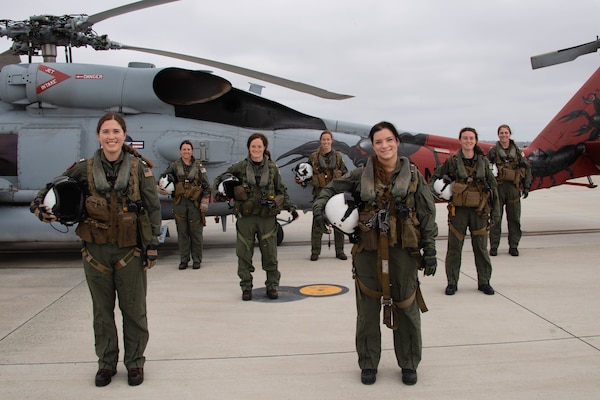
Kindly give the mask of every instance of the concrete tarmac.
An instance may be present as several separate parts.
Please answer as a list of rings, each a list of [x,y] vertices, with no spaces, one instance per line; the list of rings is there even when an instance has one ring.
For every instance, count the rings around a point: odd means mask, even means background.
[[[121,361],[111,384],[100,389],[93,385],[97,365],[92,327],[91,302],[77,249],[41,245],[5,245],[0,257],[0,399],[98,399],[119,398],[142,399],[399,399],[594,399],[600,394],[600,271],[598,267],[600,236],[600,191],[565,185],[554,189],[535,191],[523,202],[523,233],[519,257],[510,257],[504,237],[497,257],[492,257],[494,296],[487,296],[477,290],[476,274],[469,238],[465,244],[458,292],[453,296],[445,296],[446,206],[438,203],[438,271],[434,277],[421,277],[421,286],[429,311],[422,314],[423,352],[416,386],[404,386],[394,355],[391,331],[382,325],[383,347],[377,382],[371,386],[362,385],[354,346],[355,306],[351,262],[338,260],[324,235],[323,251],[318,262],[311,262],[309,238],[311,214],[302,214],[299,220],[285,227],[285,241],[279,248],[282,293],[278,300],[266,299],[259,250],[255,250],[254,301],[243,302],[236,272],[235,231],[231,216],[227,233],[211,220],[205,230],[205,250],[201,269],[179,271],[175,236],[160,251],[160,263],[148,273],[148,312],[150,339],[146,352],[145,381],[140,387],[128,387],[126,370]],[[115,314],[120,328],[120,310]]]

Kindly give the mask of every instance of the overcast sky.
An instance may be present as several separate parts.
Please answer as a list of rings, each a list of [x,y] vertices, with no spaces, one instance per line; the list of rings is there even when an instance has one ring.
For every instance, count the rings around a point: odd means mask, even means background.
[[[371,125],[382,120],[390,120],[401,130],[456,137],[461,127],[471,126],[479,130],[480,140],[496,140],[496,127],[504,122],[512,126],[514,140],[532,140],[600,65],[599,53],[582,56],[572,62],[536,70],[531,69],[530,56],[594,41],[600,33],[600,0],[499,0],[495,1],[413,0],[182,0],[101,21],[93,27],[98,34],[107,34],[110,40],[134,46],[156,48],[226,62],[318,86],[334,92],[355,95],[352,99],[339,101],[323,99],[266,84],[262,95],[309,115]],[[33,15],[95,14],[133,1],[28,0],[3,2],[0,19],[24,20]],[[130,61],[152,62],[159,67],[174,66],[195,69],[208,69],[195,64],[131,51],[95,52],[89,49],[74,49],[74,61],[125,66]],[[251,79],[212,69],[241,89],[247,90]],[[11,46],[8,40],[0,39],[0,53]],[[59,62],[64,59],[59,48]]]

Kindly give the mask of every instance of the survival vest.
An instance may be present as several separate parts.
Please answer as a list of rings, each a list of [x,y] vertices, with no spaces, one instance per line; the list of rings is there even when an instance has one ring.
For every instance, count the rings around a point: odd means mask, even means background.
[[[173,196],[175,204],[179,204],[181,197],[191,199],[199,208],[199,200],[203,192],[206,188],[202,187],[201,175],[203,168],[202,164],[198,161],[195,161],[192,165],[190,170],[186,174],[183,163],[179,160],[175,160],[175,165],[175,188]]]
[[[415,292],[407,298],[397,302],[393,300],[391,293],[389,247],[400,245],[410,253],[415,259],[415,264],[420,265],[421,256],[419,251],[420,233],[418,228],[419,222],[417,218],[414,195],[418,184],[416,167],[405,157],[400,157],[400,169],[392,178],[391,182],[386,183],[377,178],[372,158],[369,158],[361,173],[361,201],[365,202],[359,214],[359,238],[352,250],[353,254],[365,250],[377,250],[377,268],[381,291],[371,289],[362,282],[353,269],[353,276],[358,291],[370,297],[381,300],[383,311],[383,322],[389,328],[395,330],[399,325],[399,310],[409,307],[416,301],[422,312],[427,311],[418,283]]]
[[[511,142],[509,148],[505,150],[499,143],[495,146],[493,155],[494,155],[492,162],[496,164],[498,168],[498,174],[497,179],[498,183],[509,182],[517,186],[519,185],[522,178],[525,177],[526,172],[525,168],[520,167],[521,163],[521,155],[516,145]]]
[[[238,190],[235,197],[234,211],[237,216],[259,215],[264,217],[271,216],[276,216],[281,211],[284,200],[283,194],[276,195],[275,190],[275,177],[280,173],[275,163],[266,158],[260,166],[256,166],[251,162],[246,159],[239,163],[242,186],[243,190]]]
[[[333,151],[329,153],[330,155],[328,158],[323,156],[320,151],[316,151],[311,156],[310,162],[313,168],[312,184],[314,188],[321,188],[327,185],[331,180],[339,178],[343,175],[342,166],[342,154],[338,151]]]
[[[480,155],[476,155],[476,164],[472,167],[465,165],[463,159],[462,154],[459,149],[460,154],[456,153],[451,156],[451,165],[454,169],[453,174],[456,180],[452,182],[452,198],[450,202],[454,207],[461,207],[478,208],[488,202],[489,193],[486,197],[487,184],[486,177],[486,169],[488,166],[484,157]]]
[[[400,157],[401,169],[392,177],[392,181],[387,184],[376,178],[372,157],[369,158],[361,173],[361,191],[360,195],[361,203],[359,210],[359,230],[357,251],[368,250],[377,250],[380,230],[375,221],[384,212],[389,228],[389,247],[399,244],[404,248],[418,252],[420,238],[419,223],[416,212],[414,194],[418,184],[416,166],[410,163],[406,157]]]
[[[86,160],[88,187],[90,195],[86,198],[85,205],[86,215],[84,220],[77,226],[76,233],[86,242],[92,242],[98,244],[115,243],[120,247],[136,246],[138,242],[138,217],[137,213],[141,211],[141,197],[139,187],[138,171],[140,159],[125,154],[114,185],[108,183],[98,154]],[[98,191],[99,187],[105,190]]]

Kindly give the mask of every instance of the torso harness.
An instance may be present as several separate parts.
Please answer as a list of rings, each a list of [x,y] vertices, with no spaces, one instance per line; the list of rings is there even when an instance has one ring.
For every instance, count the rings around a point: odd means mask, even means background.
[[[311,162],[313,170],[312,184],[313,188],[321,188],[326,186],[332,180],[342,176],[341,164],[342,160],[341,152],[337,151],[331,151],[328,158],[319,152],[321,151],[317,151],[311,155]]]
[[[426,313],[427,309],[418,284],[414,293],[406,299],[398,302],[393,301],[391,294],[391,286],[389,270],[389,247],[400,245],[409,252],[417,264],[416,269],[420,263],[419,243],[420,239],[419,222],[416,215],[414,195],[417,185],[416,167],[405,157],[400,157],[401,168],[397,175],[387,184],[376,178],[372,157],[369,159],[361,174],[361,200],[365,205],[363,210],[359,212],[359,238],[352,250],[353,254],[365,250],[377,250],[377,264],[379,280],[382,290],[378,291],[368,288],[358,277],[353,270],[358,296],[362,293],[372,298],[381,299],[383,307],[383,322],[389,328],[394,330],[398,329],[398,310],[406,308],[416,300],[422,312]]]
[[[498,167],[498,175],[497,179],[498,183],[508,182],[513,184],[518,187],[520,183],[521,178],[525,176],[525,169],[520,167],[520,155],[516,146],[512,142],[508,149],[504,149],[500,144],[496,145],[495,150],[495,158],[493,161]]]
[[[491,208],[489,201],[491,194],[491,190],[486,180],[486,166],[483,157],[477,156],[475,165],[471,166],[465,165],[461,154],[456,154],[452,156],[455,180],[452,184],[452,198],[448,205],[448,208],[451,216],[455,216],[455,207],[461,207],[474,208],[481,219],[489,219]],[[449,222],[449,229],[461,242],[466,236],[461,233]],[[471,235],[485,235],[489,227],[486,226],[482,228],[471,232]]]
[[[175,204],[179,204],[182,197],[189,199],[194,202],[194,204],[198,209],[200,206],[200,199],[205,188],[203,186],[200,178],[202,169],[203,167],[199,161],[193,161],[189,171],[186,172],[182,161],[180,159],[175,161],[176,182],[173,196]]]
[[[279,173],[275,164],[265,158],[261,165],[256,165],[252,162],[245,160],[241,161],[242,179],[242,197],[235,197],[234,211],[238,217],[254,215],[259,215],[262,217],[269,217],[278,215],[282,209],[284,198],[283,194],[276,195],[275,190],[274,177]]]
[[[135,257],[139,257],[142,251],[138,246],[137,213],[141,211],[141,198],[138,181],[138,175],[139,159],[125,154],[116,179],[112,184],[108,182],[99,154],[97,152],[94,157],[87,159],[87,171],[88,189],[90,193],[85,202],[86,218],[78,225],[76,232],[84,241],[99,244],[116,244],[121,248],[134,246],[131,250],[111,268],[103,265],[94,259],[86,247],[82,247],[82,253],[85,259],[96,269],[105,274],[109,274],[124,267]]]

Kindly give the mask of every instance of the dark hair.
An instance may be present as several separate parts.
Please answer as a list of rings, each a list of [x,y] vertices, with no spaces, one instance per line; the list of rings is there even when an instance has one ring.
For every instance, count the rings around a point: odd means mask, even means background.
[[[111,120],[115,120],[121,127],[124,132],[127,132],[126,124],[124,119],[120,114],[113,112],[108,112],[103,115],[99,120],[97,126],[96,132],[99,133],[102,125],[107,121]]]
[[[186,144],[191,146],[191,147],[193,151],[193,145],[190,141],[186,139],[187,140],[183,140],[180,145],[179,149],[181,150],[183,146],[184,145]]]
[[[375,133],[380,131],[384,129],[389,129],[394,135],[397,140],[400,141],[400,137],[398,132],[393,124],[389,122],[385,121],[381,121],[373,126],[370,131],[369,136],[371,143],[373,143],[373,138]]]
[[[477,154],[481,155],[485,155],[484,151],[481,148],[477,143],[478,143],[478,135],[477,131],[473,128],[469,127],[465,127],[460,130],[459,135],[459,139],[461,139],[463,133],[469,131],[469,132],[473,132],[475,135],[476,143],[474,147],[474,152]]]
[[[509,132],[510,135],[512,135],[512,132],[510,127],[506,124],[503,124],[498,127],[497,132],[499,134],[501,129],[504,128],[506,128]]]
[[[260,133],[254,133],[252,134],[251,134],[247,141],[247,148],[249,149],[251,142],[255,140],[256,139],[260,139],[262,142],[265,148],[264,154],[269,158],[269,161],[271,159],[271,155],[269,151],[268,150],[268,140],[264,134]]]
[[[320,138],[320,140],[323,136],[324,135],[329,134],[333,141],[333,136],[331,131],[327,130],[326,130],[321,133]]]

